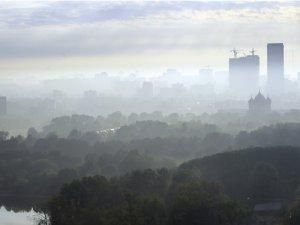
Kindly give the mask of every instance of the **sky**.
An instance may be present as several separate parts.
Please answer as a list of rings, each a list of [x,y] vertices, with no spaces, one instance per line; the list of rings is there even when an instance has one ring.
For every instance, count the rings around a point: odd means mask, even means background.
[[[209,66],[216,70],[228,70],[228,58],[232,56],[231,49],[236,48],[241,50],[241,55],[246,54],[253,48],[257,49],[257,53],[261,58],[261,73],[266,74],[266,45],[270,42],[283,42],[285,46],[285,53],[286,73],[293,77],[300,68],[300,1],[183,1],[112,1],[108,2],[100,1],[2,1],[0,3],[0,78],[33,77],[39,78],[66,75],[86,76],[104,71],[122,74],[135,73],[141,76],[157,76],[168,68],[175,68],[186,74],[196,74],[201,67]]]

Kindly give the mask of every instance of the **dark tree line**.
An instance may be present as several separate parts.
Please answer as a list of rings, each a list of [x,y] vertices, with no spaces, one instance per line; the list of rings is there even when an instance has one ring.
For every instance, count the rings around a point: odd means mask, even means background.
[[[0,199],[8,205],[26,196],[50,196],[58,192],[61,185],[72,180],[86,176],[101,175],[108,178],[123,175],[134,170],[143,170],[149,168],[155,169],[164,167],[169,168],[174,168],[182,162],[197,157],[207,156],[249,146],[255,146],[286,145],[290,143],[295,146],[299,146],[299,137],[300,133],[299,124],[282,124],[266,127],[250,132],[242,132],[235,137],[226,133],[212,132],[215,128],[208,126],[199,136],[195,136],[193,132],[199,131],[203,128],[192,131],[192,124],[186,129],[183,124],[176,128],[183,134],[179,137],[175,135],[162,138],[150,138],[127,140],[114,140],[106,141],[87,139],[93,137],[79,132],[72,132],[68,138],[60,138],[53,134],[43,137],[33,129],[29,129],[27,138],[21,136],[11,137],[5,132],[0,133]],[[297,148],[287,147],[275,147],[268,151],[264,149],[258,149],[225,153],[201,159],[199,165],[195,166],[203,179],[218,182],[224,185],[225,192],[234,198],[243,201],[269,200],[275,197],[292,199],[294,190],[299,184],[299,177],[297,164],[299,159]],[[123,127],[121,133],[136,136],[142,129],[157,130],[157,122],[146,121]],[[25,200],[29,201],[31,206],[36,201]],[[185,168],[185,164],[179,168]],[[265,139],[264,143],[261,136]],[[264,192],[256,190],[265,190]]]
[[[252,211],[254,204],[269,202],[280,199],[288,202],[292,202],[299,197],[300,179],[300,149],[293,147],[273,147],[271,148],[255,148],[219,154],[190,161],[183,164],[177,169],[171,171],[166,169],[137,171],[115,178],[108,179],[98,176],[76,180],[64,186],[56,197],[50,203],[49,212],[51,225],[78,224],[134,224],[138,225],[151,224],[188,224],[215,225],[249,224],[253,223]],[[296,225],[299,221],[299,205],[298,200],[286,212],[285,221],[286,225]]]
[[[176,113],[172,113],[168,115],[164,115],[160,112],[156,111],[149,113],[144,112],[139,114],[133,113],[127,116],[122,114],[120,111],[116,111],[106,116],[107,117],[102,116],[94,117],[86,115],[79,115],[75,114],[70,116],[63,116],[52,119],[49,124],[44,127],[42,133],[44,135],[51,133],[55,133],[61,137],[67,137],[72,130],[78,130],[82,132],[93,131],[107,130],[113,128],[118,128],[122,126],[133,124],[137,122],[148,121],[155,121],[160,122],[166,124],[175,124],[180,122],[195,121],[200,121],[199,116],[191,114],[180,115]]]
[[[102,224],[109,225],[117,225],[121,224],[136,225],[162,225],[166,224],[217,225],[243,224],[247,219],[247,211],[231,199],[224,194],[220,186],[214,183],[208,183],[187,175],[174,176],[171,172],[165,169],[161,169],[156,171],[151,170],[139,171],[134,172],[121,177],[108,180],[106,178],[97,176],[76,180],[69,184],[64,186],[58,196],[51,200],[49,210],[50,220],[52,225],[66,225],[70,224],[79,225],[98,225]]]
[[[219,182],[223,184],[225,192],[234,198],[249,204],[256,204],[262,202],[266,202],[273,201],[277,199],[284,199],[291,200],[295,198],[296,191],[300,186],[300,151],[299,147],[287,147],[252,148],[243,150],[222,153],[190,161],[181,165],[178,170],[192,171],[204,180]]]

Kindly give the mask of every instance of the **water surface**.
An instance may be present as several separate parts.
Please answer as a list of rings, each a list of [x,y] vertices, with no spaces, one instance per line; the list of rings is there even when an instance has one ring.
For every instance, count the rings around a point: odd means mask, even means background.
[[[24,211],[16,212],[12,211],[8,211],[5,207],[1,207],[0,210],[0,224],[3,225],[34,225],[34,217],[35,219],[37,214],[32,210],[28,212]]]

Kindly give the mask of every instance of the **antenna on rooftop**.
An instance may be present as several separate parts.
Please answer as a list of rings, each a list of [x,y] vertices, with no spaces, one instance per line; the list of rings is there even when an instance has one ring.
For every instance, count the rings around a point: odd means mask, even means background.
[[[256,50],[253,48],[252,49],[250,52],[252,55],[255,55]]]

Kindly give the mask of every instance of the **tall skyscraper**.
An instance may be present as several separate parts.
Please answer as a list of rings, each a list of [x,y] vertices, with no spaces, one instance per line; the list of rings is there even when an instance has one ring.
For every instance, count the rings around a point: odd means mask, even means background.
[[[283,92],[284,84],[284,47],[283,43],[269,43],[267,46],[267,64],[268,84],[268,90],[270,94],[279,94]]]
[[[0,96],[0,116],[2,115],[6,115],[7,111],[7,101],[5,96]]]
[[[142,85],[141,91],[140,95],[141,93],[141,97],[145,98],[149,98],[153,97],[153,91],[154,93],[153,88],[154,90],[153,85],[153,83],[148,81],[144,81]]]
[[[258,91],[259,87],[260,60],[259,56],[254,54],[253,50],[252,55],[248,55],[243,57],[238,57],[230,58],[229,61],[229,85],[231,90],[240,94],[248,95],[252,95]]]

